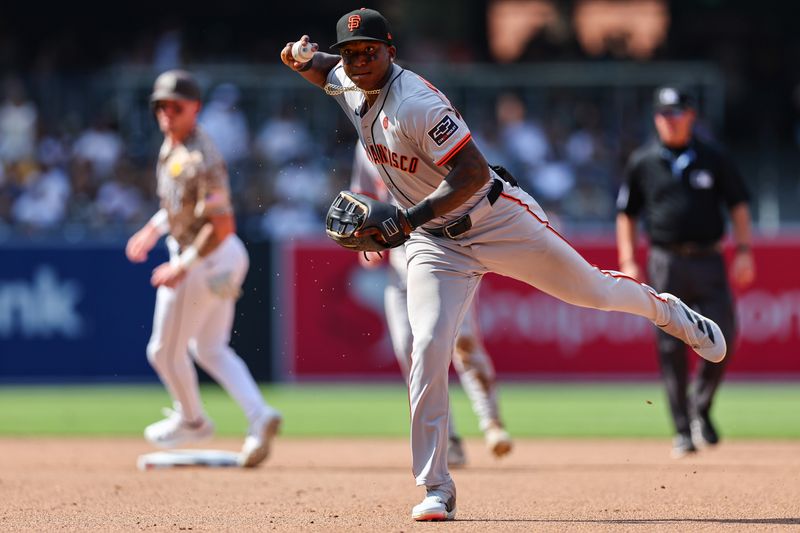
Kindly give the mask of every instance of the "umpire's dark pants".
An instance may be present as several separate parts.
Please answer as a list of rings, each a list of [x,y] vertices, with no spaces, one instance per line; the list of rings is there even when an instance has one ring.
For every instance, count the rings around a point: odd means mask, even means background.
[[[682,299],[686,304],[717,323],[721,329],[727,343],[728,350],[726,358],[720,363],[713,363],[697,358],[698,363],[697,376],[691,402],[687,399],[689,371],[686,345],[678,339],[659,330],[657,334],[657,345],[663,377],[666,387],[676,433],[690,434],[690,414],[706,416],[711,408],[713,397],[722,379],[725,367],[730,359],[736,335],[735,312],[723,257],[720,253],[712,250],[702,251],[679,251],[654,245],[650,251],[648,259],[649,284],[658,292],[669,292]]]

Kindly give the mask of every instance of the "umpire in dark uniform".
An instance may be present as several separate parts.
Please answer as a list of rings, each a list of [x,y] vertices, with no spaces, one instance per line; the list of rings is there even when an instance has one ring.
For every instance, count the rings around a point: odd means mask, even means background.
[[[658,88],[654,95],[654,123],[659,138],[633,152],[627,165],[624,182],[618,194],[617,240],[620,269],[624,273],[640,280],[641,273],[635,258],[638,218],[643,218],[650,242],[647,270],[649,283],[656,291],[673,293],[687,304],[718,323],[726,339],[729,355],[720,363],[700,362],[691,398],[688,393],[689,372],[685,344],[668,335],[658,331],[657,346],[676,434],[671,455],[677,458],[696,451],[697,447],[717,444],[719,437],[709,416],[713,399],[733,350],[736,332],[735,311],[722,253],[721,241],[725,231],[724,210],[729,213],[736,250],[731,269],[731,280],[738,286],[750,285],[756,275],[751,248],[751,220],[748,205],[748,193],[740,175],[729,158],[709,143],[696,137],[693,128],[696,117],[696,105],[692,94],[678,85]]]

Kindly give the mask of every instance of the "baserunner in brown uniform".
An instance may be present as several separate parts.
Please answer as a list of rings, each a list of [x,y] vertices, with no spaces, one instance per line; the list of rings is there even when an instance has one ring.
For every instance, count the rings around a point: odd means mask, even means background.
[[[249,266],[248,252],[236,234],[229,190],[229,179],[225,163],[210,139],[197,124],[201,95],[200,88],[192,75],[186,71],[172,70],[161,74],[155,82],[150,101],[164,137],[156,170],[161,208],[127,243],[126,254],[132,262],[143,262],[160,237],[166,235],[171,260],[160,265],[152,272],[151,283],[157,290],[152,336],[147,347],[148,359],[174,400],[173,408],[165,410],[166,418],[145,428],[145,438],[158,447],[171,448],[210,437],[215,429],[201,404],[196,371],[190,356],[233,397],[243,410],[249,422],[249,430],[240,455],[241,466],[256,466],[268,456],[271,442],[281,423],[281,415],[265,402],[246,365],[229,345],[236,301]]]

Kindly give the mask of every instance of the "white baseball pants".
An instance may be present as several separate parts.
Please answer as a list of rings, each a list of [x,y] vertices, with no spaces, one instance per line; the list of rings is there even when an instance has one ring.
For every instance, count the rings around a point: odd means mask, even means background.
[[[252,424],[266,411],[266,405],[256,384],[244,362],[229,346],[236,299],[249,267],[248,253],[237,235],[229,235],[211,254],[197,261],[177,288],[159,287],[157,292],[152,334],[147,349],[148,359],[186,420],[193,421],[205,416],[199,393],[196,370],[189,355],[234,398]]]

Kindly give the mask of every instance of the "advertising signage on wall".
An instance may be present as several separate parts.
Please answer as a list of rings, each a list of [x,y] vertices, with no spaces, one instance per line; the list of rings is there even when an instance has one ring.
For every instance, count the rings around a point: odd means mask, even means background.
[[[619,313],[580,308],[562,302],[509,278],[489,274],[482,282],[479,293],[479,320],[484,338],[499,375],[508,378],[595,378],[656,377],[658,372],[653,328],[647,320]],[[364,269],[359,266],[356,254],[317,240],[291,243],[282,253],[294,265],[289,279],[284,279],[284,296],[292,300],[284,328],[283,376],[291,380],[341,378],[397,378],[398,373],[383,315],[383,291],[386,281],[386,268]],[[729,373],[737,377],[800,377],[800,280],[793,269],[800,254],[800,240],[761,240],[756,246],[758,281],[753,287],[736,294],[740,329],[739,343],[730,361]],[[607,268],[617,264],[614,240],[604,239],[598,241],[573,243],[590,263]]]
[[[3,266],[0,272],[0,376],[4,379],[57,379],[106,377],[111,378],[150,378],[153,374],[143,353],[151,327],[155,292],[149,285],[149,272],[166,254],[155,252],[147,266],[133,265],[127,261],[121,248],[63,248],[6,248],[0,251],[0,260]]]
[[[126,259],[122,245],[94,245],[79,247],[0,247],[0,382],[55,381],[153,381],[157,379],[146,358],[146,347],[151,331],[156,290],[150,284],[150,272],[161,262],[167,259],[165,247],[159,245],[144,264],[134,265]],[[256,378],[262,380],[271,378],[270,355],[269,301],[270,277],[269,247],[267,243],[248,244],[252,264],[237,309],[232,344],[247,363]]]

